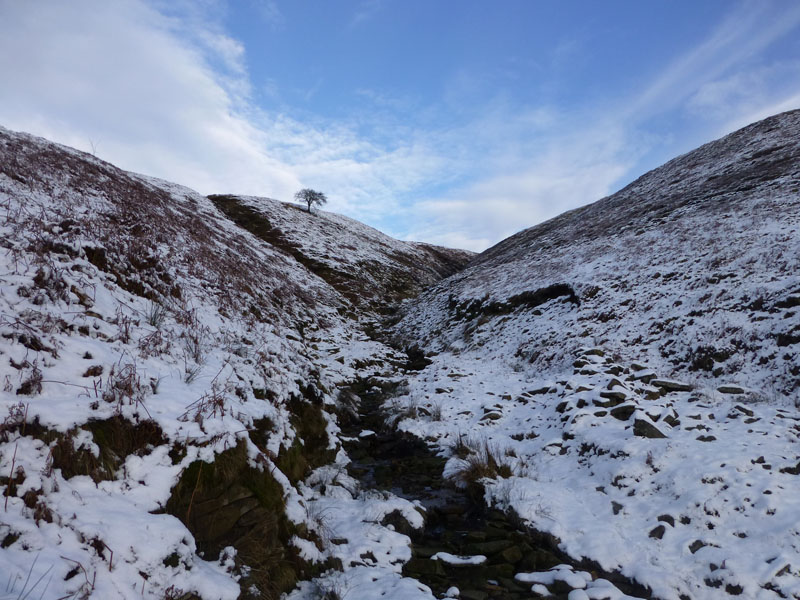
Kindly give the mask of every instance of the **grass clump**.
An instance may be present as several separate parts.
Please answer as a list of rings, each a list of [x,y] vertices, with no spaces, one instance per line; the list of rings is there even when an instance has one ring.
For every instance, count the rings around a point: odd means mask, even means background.
[[[465,486],[470,493],[479,497],[483,495],[482,480],[487,479],[508,478],[513,475],[513,470],[511,465],[503,460],[510,455],[497,445],[492,443],[486,438],[474,439],[464,436],[460,436],[453,448],[453,453],[462,460],[462,468],[458,470],[457,477],[460,483]]]

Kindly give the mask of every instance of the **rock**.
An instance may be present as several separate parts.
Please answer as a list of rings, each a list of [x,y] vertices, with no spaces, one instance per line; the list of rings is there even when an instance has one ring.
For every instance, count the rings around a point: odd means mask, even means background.
[[[461,590],[460,598],[463,600],[486,600],[489,598],[489,594],[485,592],[478,590]]]
[[[674,527],[675,521],[673,516],[667,514],[663,514],[658,517],[657,520],[661,522],[665,522]]]
[[[498,540],[474,543],[467,545],[465,550],[468,554],[483,555],[489,556],[501,552],[514,545],[513,541],[507,540]]]
[[[641,388],[636,391],[647,400],[657,400],[661,398],[666,392],[657,388],[649,388],[641,389]]]
[[[411,535],[415,530],[410,524],[401,511],[396,509],[385,515],[381,521],[381,525],[385,526],[388,525],[392,525],[396,531],[404,535]]]
[[[681,392],[690,391],[694,388],[692,385],[675,381],[662,379],[652,379],[649,383],[655,386],[670,392]]]
[[[603,398],[610,400],[615,400],[623,402],[628,398],[628,394],[621,390],[613,390],[609,391],[601,391],[599,395]],[[605,405],[609,403],[605,403]]]
[[[442,562],[428,559],[413,558],[404,565],[403,570],[404,574],[412,576],[418,575],[429,576],[444,576],[446,575],[443,564]]]
[[[522,571],[540,571],[549,569],[562,563],[562,560],[546,550],[535,550],[524,555],[523,559],[517,567]]]
[[[547,393],[550,391],[550,385],[531,390],[528,390],[526,393],[529,395],[539,395]]]
[[[649,537],[656,539],[662,539],[666,529],[664,525],[660,525],[652,529],[649,533]]]
[[[610,414],[615,418],[619,420],[624,421],[628,420],[635,411],[637,407],[633,404],[624,404],[611,409]]]
[[[637,381],[641,381],[646,384],[650,384],[656,377],[655,373],[649,370],[644,372],[640,371],[632,375],[633,380]]]
[[[690,544],[689,549],[692,554],[694,554],[700,549],[706,546],[707,544],[699,540],[695,540]]]
[[[680,424],[680,420],[677,419],[675,415],[670,414],[670,415],[665,416],[663,420],[669,425],[672,427],[678,427]]]
[[[412,547],[412,553],[414,557],[424,559],[429,558],[441,550],[442,549],[438,547],[428,546],[423,546],[415,544]]]
[[[515,580],[508,578],[500,578],[499,582],[502,586],[502,587],[511,592],[523,593],[527,592],[529,588],[524,586],[519,585]]]
[[[518,546],[513,546],[503,551],[500,555],[503,561],[510,564],[515,564],[520,561],[523,557],[523,553]]]
[[[623,395],[622,397],[612,397],[610,398],[602,395],[605,394],[601,392],[601,396],[608,398],[605,401],[595,400],[592,401],[595,406],[606,408],[610,408],[621,404],[627,400],[627,396]]]
[[[744,389],[738,386],[732,385],[722,385],[717,388],[717,391],[720,393],[734,395],[740,395],[745,393]]]
[[[512,578],[516,572],[513,564],[497,564],[496,565],[492,565],[486,568],[486,577],[489,579]]]
[[[715,436],[711,435],[707,436],[703,435],[699,436],[698,436],[697,440],[703,442],[711,442],[716,440],[717,439]]]
[[[733,408],[741,412],[749,417],[753,417],[754,416],[754,412],[753,411],[748,409],[740,404],[736,404]]]
[[[636,419],[634,423],[634,435],[640,437],[644,437],[653,439],[666,438],[667,436],[651,423],[643,419]]]

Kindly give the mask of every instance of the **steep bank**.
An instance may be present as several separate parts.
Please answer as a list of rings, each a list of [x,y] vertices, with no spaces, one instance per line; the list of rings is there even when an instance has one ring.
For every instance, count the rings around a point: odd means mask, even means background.
[[[800,110],[769,118],[668,162],[612,196],[512,236],[474,259],[463,271],[425,291],[416,301],[407,304],[395,331],[399,339],[426,347],[431,362],[396,402],[401,428],[431,443],[448,459],[446,474],[461,482],[482,481],[490,504],[515,510],[530,526],[559,538],[559,547],[575,559],[586,558],[648,586],[658,598],[782,598],[799,596],[797,495],[800,363]]]
[[[394,351],[367,338],[361,322],[373,319],[348,297],[348,286],[334,286],[303,257],[336,272],[336,257],[313,256],[314,244],[293,230],[300,254],[288,252],[284,242],[254,235],[222,214],[210,200],[185,187],[119,170],[92,156],[35,137],[0,129],[0,410],[0,479],[4,507],[0,522],[0,568],[3,592],[14,597],[179,598],[277,597],[303,579],[357,560],[364,544],[383,559],[368,571],[383,589],[413,587],[400,574],[408,549],[407,538],[371,521],[370,511],[412,510],[407,502],[389,497],[376,499],[336,475],[346,462],[335,417],[340,387],[363,370],[390,360]],[[313,214],[338,234],[368,248],[354,257],[340,250],[342,282],[357,283],[379,265],[390,279],[364,282],[375,298],[392,296],[387,286],[414,262],[408,281],[421,286],[468,256],[398,242],[346,219]],[[331,544],[325,518],[313,507],[332,498],[346,511],[348,531],[356,532],[352,546]],[[377,528],[380,539],[364,537]]]

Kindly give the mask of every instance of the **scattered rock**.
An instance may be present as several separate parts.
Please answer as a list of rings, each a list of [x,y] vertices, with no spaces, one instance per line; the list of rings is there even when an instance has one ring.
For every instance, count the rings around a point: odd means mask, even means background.
[[[83,375],[83,377],[97,377],[103,374],[103,369],[102,365],[93,365],[88,368]]]
[[[672,427],[676,427],[680,426],[680,420],[676,418],[676,416],[670,414],[666,416],[665,416],[663,420],[669,425]]]
[[[649,382],[652,386],[653,385],[669,392],[683,392],[690,391],[694,388],[689,384],[683,383],[675,381],[662,379],[654,379]]]
[[[636,419],[634,423],[634,435],[640,437],[644,437],[653,439],[666,438],[667,436],[651,423],[643,419]]]
[[[503,551],[500,555],[503,561],[510,564],[515,564],[523,558],[523,554],[519,546],[514,545],[510,547]]]
[[[785,467],[780,469],[780,472],[783,473],[794,475],[800,475],[800,463],[799,461],[795,467]]]
[[[707,544],[699,540],[695,540],[689,545],[689,549],[692,554],[694,554],[699,550],[707,545]]]
[[[404,565],[403,572],[412,577],[421,575],[426,576],[445,576],[446,574],[442,561],[418,558],[413,558]],[[462,592],[462,598],[464,597]]]
[[[732,385],[722,385],[717,388],[717,391],[720,393],[732,395],[740,395],[745,393],[744,389],[738,386]]]
[[[611,409],[610,414],[615,418],[619,420],[624,421],[628,420],[635,411],[637,407],[633,404],[624,404]]]
[[[614,390],[610,391],[604,391],[600,392],[600,396],[609,400],[623,402],[627,399],[628,395],[624,391],[620,390]],[[607,402],[603,404],[608,404]]]

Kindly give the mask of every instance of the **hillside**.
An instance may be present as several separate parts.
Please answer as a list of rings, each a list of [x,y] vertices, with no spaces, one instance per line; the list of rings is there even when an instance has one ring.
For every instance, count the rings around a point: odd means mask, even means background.
[[[333,213],[319,212],[309,213],[300,206],[264,198],[216,195],[210,197],[215,206],[240,226],[285,252],[331,285],[357,309],[381,312],[387,312],[401,300],[417,296],[424,288],[460,270],[474,254],[466,251],[455,250],[419,243],[399,241],[359,222]]]
[[[521,600],[537,596],[568,600],[800,598],[800,413],[800,110],[761,121],[667,163],[609,197],[516,234],[480,255],[396,240],[349,218],[263,198],[199,194],[185,187],[119,169],[88,154],[0,127],[0,586],[0,598],[207,600],[248,599]]]
[[[370,571],[376,586],[406,588],[399,569],[409,553],[408,538],[380,524],[382,514],[399,510],[419,519],[411,504],[393,496],[371,497],[346,475],[337,417],[339,391],[378,361],[406,360],[367,337],[353,318],[347,289],[334,287],[281,244],[258,238],[225,217],[210,200],[187,188],[120,170],[89,155],[32,136],[0,129],[0,479],[4,495],[0,522],[0,593],[3,597],[72,598],[272,598],[330,567],[364,562],[358,556],[368,550],[380,558]],[[402,273],[409,261],[416,262],[408,280],[419,286],[462,261],[467,255],[398,242],[345,218],[315,214],[324,227],[311,228],[309,218],[290,232],[296,248],[313,248],[327,225],[359,248],[338,248],[339,259],[321,256],[328,271],[358,283],[351,265],[380,265],[389,273]],[[319,502],[336,502],[345,524],[326,518]],[[376,297],[400,294],[371,279],[362,282]],[[353,543],[330,544],[332,526],[353,538]],[[293,211],[264,200],[274,214]]]
[[[608,571],[616,570],[649,587],[657,598],[800,598],[798,506],[800,360],[800,110],[761,121],[671,161],[609,197],[519,233],[478,256],[465,270],[431,288],[405,307],[395,331],[399,339],[426,347],[432,362],[394,403],[398,427],[433,443],[448,458],[446,473],[465,486],[483,484],[488,501],[518,514],[529,525],[556,537],[560,548]]]
[[[794,111],[757,123],[673,160],[642,177],[614,195],[514,235],[478,256],[464,272],[431,289],[407,312],[401,328],[410,339],[422,339],[438,348],[468,349],[483,345],[543,371],[563,371],[581,346],[600,346],[623,361],[649,364],[661,372],[713,390],[722,385],[736,385],[763,399],[794,398],[800,389],[800,371],[794,344],[800,342],[800,324],[795,308],[800,302],[798,231],[800,224],[800,112]]]

